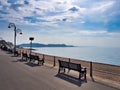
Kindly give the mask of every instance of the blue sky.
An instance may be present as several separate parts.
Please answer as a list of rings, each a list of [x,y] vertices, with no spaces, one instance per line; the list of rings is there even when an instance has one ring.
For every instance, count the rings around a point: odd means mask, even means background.
[[[16,27],[21,29],[23,33],[23,35],[21,35],[17,34],[17,44],[25,43],[29,43],[29,37],[33,37],[35,38],[34,42],[45,43],[45,44],[52,43],[63,43],[72,45],[76,45],[80,46],[81,45],[89,46],[94,46],[115,47],[120,47],[120,0],[0,0],[0,38],[13,42],[14,31],[13,28],[7,28],[10,22],[15,23]]]

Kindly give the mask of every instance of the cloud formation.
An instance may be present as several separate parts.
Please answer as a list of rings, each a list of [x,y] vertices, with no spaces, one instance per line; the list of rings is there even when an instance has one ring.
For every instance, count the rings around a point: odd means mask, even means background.
[[[56,42],[75,44],[80,45],[79,41],[82,42],[87,45],[87,44],[98,43],[101,45],[98,41],[98,37],[102,43],[102,38],[104,43],[106,41],[109,40],[117,45],[120,38],[119,36],[120,34],[120,9],[119,11],[120,5],[120,0],[0,0],[0,23],[5,22],[10,23],[8,22],[12,22],[17,25],[21,26],[24,31],[23,38],[27,38],[25,40],[31,36],[33,36],[36,38],[36,42],[41,41],[47,43],[51,42],[58,43]],[[6,28],[0,29],[2,30],[0,31],[4,33],[0,35],[3,37],[6,33],[9,34],[5,29]],[[4,37],[9,40],[10,38],[8,37]],[[63,36],[60,39],[59,36]],[[11,41],[12,39],[14,37],[11,37]]]
[[[81,8],[73,4],[72,5],[73,1],[72,0],[66,1],[68,0],[59,0],[61,1],[55,0],[44,0],[46,1],[40,0],[14,0],[14,2],[5,0],[1,0],[0,3],[1,7],[0,8],[1,19],[3,20],[7,20],[11,22],[23,23],[27,24],[31,24],[48,23],[53,23],[51,24],[56,23],[62,21],[73,21],[71,20],[78,17],[80,12],[79,9],[81,9]],[[26,19],[27,18],[29,19]]]
[[[107,22],[107,21],[110,16],[111,15],[106,15],[111,11],[113,7],[116,7],[116,4],[119,3],[120,3],[120,1],[116,0],[112,0],[106,1],[103,0],[96,2],[91,1],[87,0],[80,0],[82,1],[76,0],[1,0],[0,3],[0,20],[7,20],[10,22],[22,23],[30,25],[30,24],[37,25],[44,24],[42,25],[57,24],[61,22],[72,22],[76,19],[80,18],[81,20],[81,22],[87,22],[86,18],[92,20],[92,19],[95,20],[102,21],[102,20]],[[116,12],[117,11],[113,11],[111,14]],[[85,5],[88,1],[89,3]],[[98,17],[99,15],[99,19]]]

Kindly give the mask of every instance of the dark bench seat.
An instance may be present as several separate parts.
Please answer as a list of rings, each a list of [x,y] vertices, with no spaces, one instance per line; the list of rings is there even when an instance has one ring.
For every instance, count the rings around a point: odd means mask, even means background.
[[[34,61],[36,61],[37,59],[38,65],[40,64],[43,65],[44,63],[44,59],[43,58],[39,58],[39,56],[35,55],[29,54],[29,62]]]
[[[25,57],[26,62],[28,60],[28,56],[27,53],[23,53],[22,51],[22,61]]]
[[[59,74],[61,70],[64,70],[65,73],[65,69],[68,69],[69,71],[72,70],[79,72],[79,80],[82,79],[80,78],[84,76],[84,79],[86,79],[86,68],[81,67],[81,64],[74,63],[60,60],[58,60],[59,64],[59,68],[58,73]]]
[[[7,51],[12,54],[13,53],[13,49],[10,49],[10,47]]]
[[[18,56],[22,54],[17,51],[14,52],[15,56]]]

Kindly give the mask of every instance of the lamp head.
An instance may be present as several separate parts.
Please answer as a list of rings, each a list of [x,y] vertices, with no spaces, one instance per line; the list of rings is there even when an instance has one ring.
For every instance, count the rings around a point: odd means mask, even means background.
[[[34,40],[34,37],[30,37],[29,40],[32,40],[30,41]]]
[[[14,27],[14,29],[16,29],[16,25],[13,23],[9,23],[8,28],[10,28]]]
[[[20,35],[22,35],[22,32],[20,32]]]

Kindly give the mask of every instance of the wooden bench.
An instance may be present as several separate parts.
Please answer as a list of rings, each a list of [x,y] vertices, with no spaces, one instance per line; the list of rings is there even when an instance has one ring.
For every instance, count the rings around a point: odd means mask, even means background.
[[[14,52],[15,56],[18,56],[22,54],[17,51]]]
[[[37,59],[38,65],[40,64],[43,65],[44,63],[44,59],[43,58],[39,58],[39,56],[35,55],[29,54],[29,59],[30,61],[28,62],[34,61],[34,63]]]
[[[5,51],[9,50],[8,49],[7,47],[3,45],[2,47],[1,45],[1,49]]]
[[[27,53],[23,53],[22,51],[22,61],[25,57],[26,62],[28,60],[28,56]]]
[[[12,54],[13,53],[13,49],[10,49],[9,47],[8,52]]]
[[[82,79],[80,78],[84,76],[84,79],[86,79],[86,68],[81,67],[81,64],[74,63],[60,60],[58,60],[59,64],[59,68],[58,73],[59,74],[61,70],[64,70],[65,73],[65,69],[68,69],[69,71],[72,70],[79,72],[79,80]]]

